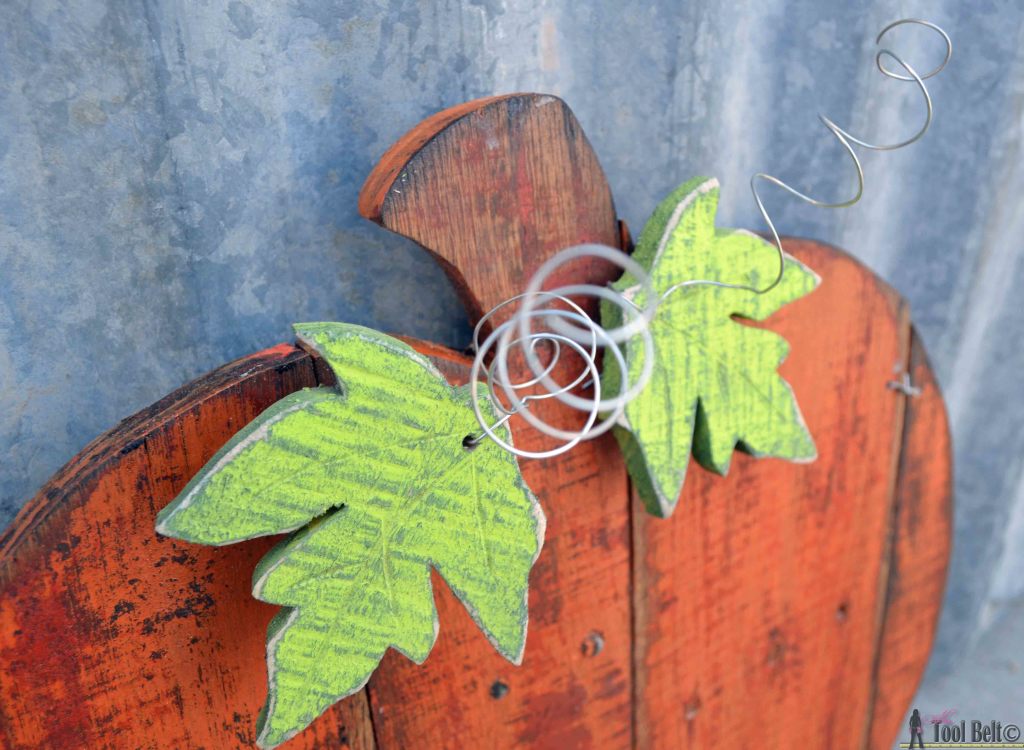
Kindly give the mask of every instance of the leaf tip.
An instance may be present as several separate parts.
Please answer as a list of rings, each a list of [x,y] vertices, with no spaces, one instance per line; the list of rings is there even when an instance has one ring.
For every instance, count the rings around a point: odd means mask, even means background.
[[[283,731],[275,727],[271,714],[272,708],[268,709],[271,700],[268,695],[268,701],[261,710],[256,724],[256,745],[263,750],[270,750],[290,740],[305,728],[305,726],[295,728],[289,731]]]
[[[176,510],[176,500],[172,502],[160,510],[157,514],[155,521],[155,531],[159,534],[166,537],[175,537],[174,530],[171,525],[171,521]]]
[[[670,501],[664,496],[659,493],[652,503],[645,501],[645,506],[648,513],[656,518],[665,519],[670,518],[678,504],[678,498],[674,501]]]
[[[528,613],[523,620],[522,628],[515,643],[504,643],[495,638],[488,637],[494,647],[501,655],[505,659],[515,666],[521,666],[525,653],[529,622],[528,623]],[[523,602],[524,611],[526,611],[528,595],[528,589],[524,594]]]
[[[191,494],[187,489],[157,513],[154,526],[156,532],[164,537],[186,541],[210,544],[223,544],[223,542],[201,538],[203,535],[193,528],[190,522],[190,515],[187,511],[191,502]]]
[[[691,182],[696,184],[694,188],[695,192],[705,193],[714,190],[720,189],[720,181],[715,177],[697,177]]]
[[[427,375],[427,383],[438,384],[450,389],[444,377],[433,363],[404,341],[367,327],[355,324],[332,322],[293,323],[293,330],[300,345],[318,354],[334,372],[337,380],[337,390],[346,391],[346,378],[343,371],[347,362],[354,361],[363,366],[366,354],[365,350],[358,351],[352,347],[372,346],[381,356],[391,358],[391,366],[412,362]]]
[[[635,486],[641,499],[644,503],[646,509],[649,514],[660,519],[669,519],[678,505],[685,479],[685,469],[682,477],[672,476],[671,478],[650,476],[647,482],[636,482]]]
[[[805,439],[802,445],[790,460],[796,463],[813,463],[818,459],[819,455],[814,438],[801,415],[801,422]]]

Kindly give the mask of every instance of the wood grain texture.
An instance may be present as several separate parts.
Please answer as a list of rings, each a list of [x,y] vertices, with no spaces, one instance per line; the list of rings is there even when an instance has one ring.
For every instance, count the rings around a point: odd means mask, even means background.
[[[599,162],[575,117],[562,100],[548,95],[522,94],[479,100],[440,113],[419,124],[386,152],[359,194],[361,215],[416,241],[433,254],[452,279],[474,321],[498,303],[521,291],[538,266],[556,251],[574,243],[594,242],[619,247],[621,235],[609,188]],[[579,262],[551,276],[552,287],[568,277],[606,282],[618,273],[610,263]]]
[[[440,572],[497,651],[512,663],[520,663],[526,639],[528,578],[544,539],[545,519],[535,497],[524,484],[515,456],[489,440],[467,450],[463,439],[479,432],[468,387],[451,387],[434,365],[404,342],[358,325],[339,323],[296,324],[298,340],[325,360],[337,379],[337,387],[306,388],[275,403],[236,434],[157,516],[157,533],[195,543],[221,545],[299,529],[260,560],[253,575],[252,593],[257,599],[284,607],[267,630],[268,697],[256,733],[260,747],[277,746],[303,729],[334,703],[362,689],[389,647],[419,664],[427,658],[436,638],[438,622],[430,580],[431,568]],[[496,423],[500,415],[483,403],[484,419]],[[503,440],[512,439],[503,426]]]
[[[287,394],[316,383],[310,356],[288,344],[231,363],[183,388],[99,438],[63,469],[27,506],[0,540],[0,745],[6,748],[210,748],[253,747],[256,715],[266,695],[265,630],[276,609],[252,599],[248,583],[257,562],[274,542],[269,538],[227,548],[200,547],[158,536],[153,529],[156,512],[174,497],[221,445],[265,408]],[[361,694],[332,711],[288,748],[371,750],[374,746],[365,697]]]
[[[422,669],[393,654],[388,654],[368,686],[378,740],[382,747],[415,747],[429,737],[434,747],[584,747],[623,748],[631,746],[631,647],[628,485],[622,459],[611,437],[583,444],[555,460],[522,462],[523,475],[548,515],[547,541],[530,580],[530,627],[522,667],[514,668],[496,656],[447,590],[438,599],[441,629],[436,647]],[[471,318],[523,290],[535,268],[559,249],[585,241],[617,246],[622,235],[604,175],[575,118],[562,101],[550,96],[519,95],[480,102],[476,109],[461,109],[457,119],[439,117],[420,126],[387,153],[364,188],[361,211],[387,228],[418,241],[439,258],[467,302]],[[615,270],[609,266],[576,264],[567,269],[575,281],[605,282]],[[529,430],[515,432],[516,446],[535,450],[545,443]],[[377,174],[398,175],[384,192]],[[551,417],[548,401],[535,409],[543,417]],[[587,646],[597,637],[604,643],[599,654]]]
[[[811,293],[819,282],[815,273],[790,256],[784,255],[781,277],[777,247],[748,231],[716,227],[719,181],[698,176],[683,184],[661,202],[641,233],[632,258],[649,274],[649,293],[634,274],[627,272],[612,287],[642,309],[657,301],[650,329],[655,357],[649,382],[627,405],[615,434],[623,450],[634,488],[652,514],[668,518],[679,498],[691,457],[707,469],[726,475],[738,445],[752,455],[778,457],[806,464],[817,455],[792,389],[776,372],[791,347],[779,334],[744,324],[738,319],[762,321],[791,301]],[[624,346],[630,384],[641,382],[648,353],[634,340]],[[602,323],[607,329],[623,325],[622,309],[606,301],[602,303]],[[617,364],[606,359],[605,381],[609,393],[617,392],[623,379]],[[708,283],[679,287],[692,281]]]
[[[326,713],[286,748],[659,748],[792,747],[887,748],[925,664],[948,558],[949,460],[944,410],[899,298],[865,269],[834,248],[791,239],[786,247],[823,277],[822,287],[764,324],[788,338],[793,350],[781,373],[792,383],[822,458],[807,467],[738,455],[726,480],[694,467],[677,512],[669,521],[650,518],[630,498],[621,456],[611,440],[600,440],[551,461],[524,463],[524,475],[549,515],[548,538],[531,578],[530,623],[523,666],[516,669],[499,657],[440,578],[434,578],[441,630],[435,648],[422,668],[391,652],[367,688]],[[304,386],[333,383],[331,371],[307,352],[285,345],[223,367],[131,418],[89,446],[46,486],[0,539],[0,745],[11,748],[252,748],[255,713],[265,697],[264,630],[275,610],[249,595],[252,570],[272,539],[223,548],[195,547],[154,535],[154,515],[232,435],[274,401]],[[516,257],[520,272],[479,271],[493,287],[465,288],[480,308],[519,291],[538,260],[582,238],[614,244],[624,238],[594,156],[559,100],[526,96],[468,104],[426,129],[390,165],[399,176],[407,158],[415,185],[436,186],[441,178],[424,172],[462,159],[455,132],[466,138],[463,194],[449,185],[444,205],[423,194],[399,199],[385,173],[377,217],[388,227],[417,233],[466,285],[479,283],[451,266],[477,234],[495,242],[471,246],[489,258]],[[466,381],[469,359],[437,345],[413,342],[454,384]],[[534,177],[596,190],[596,197],[562,196],[535,212],[526,198],[551,192],[530,184]],[[923,396],[910,400],[884,386],[908,360]],[[508,154],[499,158],[470,125],[477,120]],[[516,192],[503,158],[526,180]],[[491,185],[506,190],[505,200],[486,201]],[[548,141],[557,164],[542,163]]]
[[[906,396],[886,387],[909,358],[910,330],[907,308],[893,291],[849,257],[813,242],[786,240],[787,250],[822,275],[822,288],[776,313],[766,324],[792,342],[792,354],[780,371],[793,386],[819,450],[817,462],[804,466],[738,455],[729,477],[722,479],[697,468],[692,472],[671,522],[664,523],[635,512],[636,648],[636,720],[638,746],[683,748],[768,747],[887,747],[897,728],[887,717],[867,746],[865,733],[876,706],[895,706],[900,719],[924,665],[939,607],[947,557],[945,547],[917,551],[912,562],[923,596],[897,612],[891,596],[893,539],[898,550],[904,548],[909,518],[894,526]],[[915,464],[938,475],[938,485],[921,489],[910,517],[927,517],[930,532],[948,536],[948,453],[940,449],[928,457],[916,452]],[[890,642],[919,631],[926,643],[900,653],[900,675],[890,675]],[[934,416],[944,409],[936,392],[930,389],[912,407]]]
[[[890,527],[892,536],[874,678],[875,701],[867,722],[864,747],[887,749],[903,726],[904,716],[920,682],[936,632],[938,608],[943,599],[946,572],[951,550],[952,514],[952,448],[946,410],[920,338],[912,328],[909,374],[920,395],[906,400],[903,436]]]
[[[506,95],[474,100],[442,110],[426,118],[415,126],[387,150],[366,180],[360,192],[358,206],[360,215],[378,223],[383,221],[383,207],[389,193],[410,159],[438,134],[465,116],[515,95]]]

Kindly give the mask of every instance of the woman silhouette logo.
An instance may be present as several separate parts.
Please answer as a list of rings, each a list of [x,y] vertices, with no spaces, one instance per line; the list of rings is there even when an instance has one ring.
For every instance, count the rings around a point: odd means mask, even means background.
[[[914,708],[909,722],[911,737],[909,747],[913,749],[916,738],[918,748],[924,748],[922,722],[918,709]]]

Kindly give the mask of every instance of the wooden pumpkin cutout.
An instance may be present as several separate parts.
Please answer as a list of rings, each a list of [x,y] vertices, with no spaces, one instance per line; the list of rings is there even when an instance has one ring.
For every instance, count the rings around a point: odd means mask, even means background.
[[[634,499],[616,442],[608,435],[550,461],[523,462],[523,473],[548,516],[547,541],[531,578],[529,635],[521,668],[502,660],[438,577],[434,576],[441,634],[423,667],[390,652],[365,689],[331,709],[284,748],[527,747],[661,748],[796,747],[827,741],[836,748],[888,747],[923,670],[933,634],[949,552],[949,453],[944,408],[902,301],[871,273],[838,251],[812,242],[788,240],[787,250],[822,276],[821,288],[763,324],[787,337],[792,351],[781,372],[793,386],[818,447],[818,462],[802,466],[738,456],[726,480],[693,467],[672,520],[650,519]],[[249,595],[250,574],[272,539],[221,548],[195,547],[154,534],[154,516],[233,434],[275,401],[303,387],[333,382],[329,370],[307,351],[284,344],[223,367],[130,418],[81,452],[29,503],[0,540],[0,738],[4,747],[249,747],[266,687],[264,634],[274,609]],[[394,146],[368,180],[359,204],[363,215],[426,246],[439,258],[467,301],[471,317],[523,289],[532,271],[559,248],[584,241],[618,245],[623,237],[602,171],[572,112],[553,96],[515,95],[467,103],[426,120]],[[433,344],[410,342],[457,385],[468,376],[468,358]],[[885,387],[895,370],[908,370],[922,393],[915,399]],[[574,271],[581,281],[605,282],[613,271],[597,265]],[[516,444],[539,439],[525,430]]]

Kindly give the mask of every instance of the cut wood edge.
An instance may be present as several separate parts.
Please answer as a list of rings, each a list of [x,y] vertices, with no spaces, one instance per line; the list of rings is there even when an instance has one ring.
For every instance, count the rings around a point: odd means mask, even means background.
[[[880,630],[873,683],[874,699],[861,744],[861,748],[889,748],[899,733],[900,726],[923,677],[936,634],[946,586],[952,540],[953,496],[952,485],[952,445],[945,403],[918,332],[912,327],[907,371],[914,387],[920,389],[917,396],[907,396],[902,447],[894,491],[892,530],[893,536],[885,584],[885,601],[880,617]],[[905,632],[902,625],[924,605],[933,609],[931,616],[912,620],[925,628]],[[937,499],[930,504],[921,502],[930,492]],[[924,469],[922,458],[934,459]]]
[[[888,510],[885,530],[886,538],[881,550],[875,618],[875,635],[872,665],[868,688],[869,701],[864,721],[865,733],[872,722],[874,706],[880,695],[878,677],[882,656],[886,617],[891,594],[894,549],[899,543],[898,506],[898,491],[901,463],[904,456],[907,431],[907,395],[892,389],[892,397],[897,399],[896,420],[892,435],[892,445],[888,470],[889,485],[886,497]],[[910,365],[912,334],[909,306],[902,297],[896,296],[900,343],[900,359],[895,365],[891,380],[885,385],[888,389],[892,381],[898,379],[901,371],[906,373]]]
[[[365,181],[358,198],[358,210],[361,216],[378,224],[382,222],[383,207],[389,191],[402,171],[421,149],[442,132],[458,120],[481,109],[510,98],[533,96],[532,94],[516,93],[483,98],[450,107],[428,117],[407,132],[385,151]]]
[[[386,153],[368,177],[360,194],[359,213],[383,228],[415,242],[429,254],[445,272],[464,305],[472,326],[489,310],[524,290],[533,274],[545,260],[567,247],[591,241],[618,248],[623,241],[611,191],[595,150],[569,106],[557,96],[534,93],[517,93],[477,100],[439,112],[413,128]],[[622,272],[614,263],[586,258],[557,273],[601,286]],[[484,336],[512,311],[502,311],[483,328]]]
[[[23,507],[0,536],[0,586],[11,580],[6,577],[10,567],[18,562],[13,553],[23,539],[58,510],[71,492],[68,487],[80,488],[95,479],[113,458],[130,453],[144,444],[145,437],[205,401],[250,378],[254,378],[271,369],[281,372],[286,369],[300,367],[308,355],[292,344],[282,343],[228,363],[207,373],[180,387],[153,404],[120,421],[118,425],[91,441],[59,470],[52,477]]]
[[[875,291],[886,300],[900,334],[903,366],[912,374],[914,385],[922,388],[923,394],[897,413],[891,456],[889,500],[891,544],[884,545],[875,630],[874,669],[867,676],[871,684],[863,735],[857,747],[888,748],[924,672],[942,602],[942,587],[948,570],[951,496],[949,474],[934,478],[937,484],[946,488],[943,494],[932,492],[930,506],[941,509],[940,534],[943,539],[931,556],[931,580],[934,589],[922,599],[935,609],[929,620],[931,628],[917,643],[917,651],[902,663],[899,684],[881,681],[891,654],[899,647],[893,634],[898,632],[898,615],[892,589],[894,580],[910,560],[899,560],[900,542],[905,540],[898,525],[906,522],[906,513],[900,512],[914,493],[907,480],[907,452],[905,443],[913,440],[926,441],[934,430],[939,432],[940,452],[944,466],[949,466],[949,434],[944,405],[920,341],[910,324],[909,306],[895,290],[863,263],[840,248],[821,242],[790,237],[781,239],[786,250],[802,260],[807,253],[824,251],[872,278]],[[645,623],[657,612],[657,604],[646,600],[643,594],[649,575],[660,575],[645,568],[644,553],[646,526],[665,522],[648,516],[639,497],[633,492],[633,618],[634,646],[633,672],[635,747],[649,747],[653,739],[643,709],[647,688],[645,656]],[[918,413],[924,411],[940,416],[931,423],[918,424]],[[772,329],[770,317],[766,322],[751,325]],[[923,621],[919,614],[907,619],[915,623]],[[900,372],[892,372],[893,380],[898,380]],[[920,546],[914,551],[923,557]],[[814,267],[814,259],[808,259],[810,267]],[[912,609],[913,601],[903,608]]]
[[[334,377],[327,365],[294,344],[283,343],[228,363],[182,386],[155,403],[122,420],[118,425],[94,439],[53,476],[25,506],[0,537],[0,601],[8,599],[21,576],[35,576],[46,569],[50,546],[35,544],[39,537],[49,537],[81,502],[78,498],[84,498],[86,505],[92,490],[104,475],[117,472],[120,461],[146,445],[148,439],[173,426],[189,413],[230,390],[272,374],[277,375],[301,368],[308,368],[308,373],[297,373],[298,388],[335,385]],[[374,750],[376,746],[369,692],[365,687],[324,712],[329,721],[339,722],[337,731],[339,746],[356,750]],[[408,337],[400,338],[436,363],[442,373],[464,371],[470,362],[464,355],[442,346]],[[249,570],[240,585],[248,591]]]

